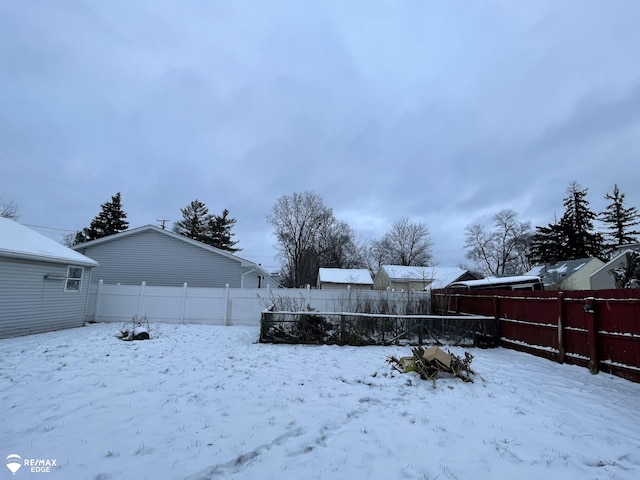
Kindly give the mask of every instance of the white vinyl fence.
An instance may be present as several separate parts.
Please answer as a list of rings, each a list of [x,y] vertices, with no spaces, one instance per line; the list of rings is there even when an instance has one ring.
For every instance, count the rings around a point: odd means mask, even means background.
[[[299,289],[243,288],[215,288],[189,287],[186,283],[181,287],[148,286],[143,281],[141,285],[114,285],[104,284],[101,279],[98,284],[91,286],[88,300],[86,320],[100,322],[127,322],[135,316],[140,318],[145,316],[151,322],[178,323],[195,323],[215,325],[260,325],[261,312],[270,307],[277,310],[300,311],[311,309],[324,312],[340,312],[407,313],[429,313],[429,292],[402,292],[346,289],[342,290]],[[416,311],[416,302],[422,304],[421,312]]]

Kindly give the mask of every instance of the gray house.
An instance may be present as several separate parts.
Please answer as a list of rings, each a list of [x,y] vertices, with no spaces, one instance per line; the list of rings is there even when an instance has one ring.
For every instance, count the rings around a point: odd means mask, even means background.
[[[135,285],[144,282],[151,286],[182,286],[186,283],[191,287],[203,287],[224,288],[227,284],[232,288],[264,288],[268,285],[275,288],[277,284],[261,266],[238,256],[152,225],[147,225],[77,245],[73,249],[98,261],[100,265],[93,271],[92,282],[97,283],[100,279],[109,284]]]
[[[626,249],[618,249],[609,261],[591,274],[590,279],[591,289],[595,290],[610,289],[625,288],[624,275],[631,265],[637,265],[637,259],[640,254],[640,244],[632,244]],[[617,274],[622,273],[622,275]]]
[[[583,258],[552,263],[540,264],[534,266],[524,275],[539,276],[542,280],[545,289],[580,290],[591,290],[590,275],[603,266],[604,262],[596,258]]]
[[[82,326],[84,322],[92,267],[97,266],[97,262],[9,219],[0,217],[0,338],[37,333]]]

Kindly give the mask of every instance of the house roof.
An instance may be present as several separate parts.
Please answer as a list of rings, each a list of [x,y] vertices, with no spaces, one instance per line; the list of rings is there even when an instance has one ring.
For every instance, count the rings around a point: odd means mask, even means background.
[[[639,251],[632,247],[623,251],[621,251],[613,257],[610,260],[590,274],[590,278],[596,275],[603,270],[607,270],[619,265],[622,258],[629,254],[638,254]]]
[[[388,265],[381,266],[392,281],[424,281],[435,288],[443,288],[462,277],[467,271],[461,268],[457,267],[423,266],[410,266]]]
[[[22,259],[43,261],[93,267],[99,265],[97,262],[35,231],[12,220],[6,218],[0,217],[0,256]]]
[[[555,284],[570,277],[586,265],[591,262],[599,259],[591,258],[584,258],[582,259],[568,260],[554,263],[540,264],[536,265],[524,274],[526,275],[540,276],[544,285],[548,285]]]
[[[352,269],[330,268],[320,268],[318,277],[319,282],[328,283],[349,284],[372,285],[373,281],[370,273],[368,269]]]
[[[131,229],[115,234],[86,242],[74,246],[71,248],[78,250],[87,248],[109,242],[113,242],[126,237],[148,231],[153,231],[192,245],[205,250],[231,259],[240,263],[242,267],[252,268],[263,272],[266,277],[271,275],[259,265],[254,262],[250,261],[226,251],[219,249],[203,243],[161,228],[154,225],[147,225]]]

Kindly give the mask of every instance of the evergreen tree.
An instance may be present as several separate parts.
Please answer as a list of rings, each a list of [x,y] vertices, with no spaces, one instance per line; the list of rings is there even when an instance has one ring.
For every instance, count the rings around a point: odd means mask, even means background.
[[[561,219],[544,227],[536,227],[537,233],[533,236],[531,249],[533,258],[539,262],[551,262],[592,257],[602,257],[604,252],[602,235],[594,231],[593,221],[596,217],[595,213],[591,211],[586,197],[588,189],[583,189],[574,181],[568,188],[568,193],[563,202],[565,211]]]
[[[208,236],[209,224],[212,218],[205,204],[197,199],[185,207],[180,209],[183,219],[175,223],[173,227],[174,232],[197,241],[205,243]]]
[[[601,221],[605,224],[608,231],[605,235],[610,239],[607,246],[610,249],[616,246],[637,242],[637,235],[640,235],[639,231],[633,229],[634,226],[640,224],[640,215],[635,207],[626,207],[624,203],[625,198],[625,194],[620,192],[616,183],[612,194],[605,194],[605,199],[612,201],[601,214]]]
[[[126,221],[127,214],[122,209],[120,191],[116,195],[112,196],[111,202],[107,202],[101,205],[101,212],[91,221],[90,226],[76,233],[74,243],[77,244],[101,238],[127,230],[130,224]]]
[[[208,223],[210,239],[210,243],[209,244],[217,248],[234,253],[241,250],[241,249],[233,247],[239,242],[231,239],[235,234],[231,232],[231,228],[236,224],[236,219],[229,217],[229,209],[224,209],[221,216],[213,215]]]
[[[589,207],[589,203],[586,197],[589,188],[582,189],[580,185],[576,182],[572,182],[568,189],[568,193],[563,202],[566,211],[560,221],[563,231],[566,236],[566,251],[563,260],[577,259],[591,257],[602,257],[604,252],[603,244],[604,242],[602,235],[594,231],[594,225],[593,223],[597,216]]]
[[[225,208],[220,216],[210,214],[208,209],[204,203],[196,199],[190,203],[187,207],[181,209],[183,219],[175,223],[173,227],[174,232],[192,239],[217,248],[234,253],[241,249],[233,247],[239,242],[232,240],[233,234],[230,229],[235,225],[237,219],[229,217],[229,211]]]
[[[541,263],[552,263],[564,259],[566,248],[566,236],[563,228],[557,220],[545,226],[536,226],[536,233],[532,236],[531,249],[532,260]]]

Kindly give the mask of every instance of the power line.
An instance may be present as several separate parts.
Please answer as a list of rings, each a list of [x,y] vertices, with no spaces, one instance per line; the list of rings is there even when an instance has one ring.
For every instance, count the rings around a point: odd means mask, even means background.
[[[61,231],[66,232],[75,232],[76,230],[65,229],[53,227],[49,227],[45,226],[28,224],[23,224],[23,225],[34,228],[40,228],[44,229]]]
[[[82,190],[75,186],[71,184],[66,183],[55,178],[37,171],[31,169],[19,164],[13,162],[8,160],[2,156],[0,156],[0,161],[26,171],[32,174],[37,175],[64,186],[75,190],[85,195],[89,195],[99,200],[99,197],[91,193]]]

